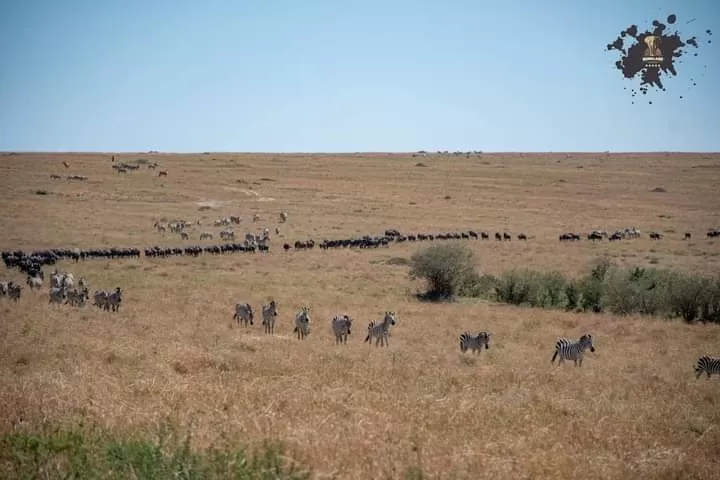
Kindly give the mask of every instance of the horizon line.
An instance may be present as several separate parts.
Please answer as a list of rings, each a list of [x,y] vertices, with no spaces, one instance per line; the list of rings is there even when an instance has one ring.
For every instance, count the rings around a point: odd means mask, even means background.
[[[624,154],[709,154],[713,155],[720,154],[718,151],[681,150],[640,150],[614,151],[610,150],[600,151],[593,150],[561,151],[507,151],[457,150],[453,151],[447,150],[440,151],[436,150],[392,151],[166,151],[158,150],[138,151],[132,150],[104,151],[82,150],[0,150],[0,155],[25,154],[44,154],[65,155],[69,154],[82,155],[125,155],[129,154],[158,155],[195,155],[204,156],[213,154],[224,155],[232,154],[237,155],[397,155],[420,154],[434,155],[445,154],[451,155],[456,153],[463,154],[501,155],[514,154],[546,155],[551,154],[609,154],[613,155]]]

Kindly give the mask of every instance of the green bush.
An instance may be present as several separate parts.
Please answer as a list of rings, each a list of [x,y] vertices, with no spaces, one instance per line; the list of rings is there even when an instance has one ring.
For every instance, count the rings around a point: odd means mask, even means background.
[[[427,298],[450,298],[458,294],[472,284],[474,279],[478,278],[475,268],[475,261],[473,253],[467,246],[459,243],[451,244],[437,244],[429,247],[413,255],[410,260],[410,270],[409,275],[412,279],[421,278],[427,282],[428,289],[426,293]]]
[[[503,274],[499,279],[495,291],[495,296],[498,301],[515,305],[529,304],[535,292],[533,289],[533,273],[527,270],[514,270]]]
[[[566,301],[566,310],[576,310],[579,306],[579,302],[581,294],[581,291],[576,281],[573,280],[566,282],[564,290]]]

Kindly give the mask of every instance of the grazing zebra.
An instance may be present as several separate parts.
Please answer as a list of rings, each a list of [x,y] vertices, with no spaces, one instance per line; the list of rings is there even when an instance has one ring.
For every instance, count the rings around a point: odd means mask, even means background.
[[[382,322],[370,322],[368,326],[368,333],[364,341],[372,344],[372,338],[376,338],[375,346],[377,347],[380,343],[384,344],[385,346],[389,346],[388,337],[390,327],[396,323],[395,312],[387,311]]]
[[[695,370],[696,374],[696,378],[698,378],[704,373],[706,373],[708,378],[713,374],[717,374],[720,375],[720,358],[711,357],[706,355],[699,358],[696,365]]]
[[[239,326],[242,320],[246,328],[248,324],[253,326],[254,314],[252,307],[247,303],[238,303],[235,307],[235,313],[233,318]]]
[[[347,315],[337,315],[332,320],[332,329],[336,339],[336,344],[343,343],[347,344],[347,338],[351,333],[352,319]]]
[[[261,218],[261,216],[257,213],[253,215],[253,222],[256,222],[260,220]]]
[[[213,235],[211,233],[207,232],[202,232],[200,235],[200,240],[208,239],[212,239],[213,237]]]
[[[310,334],[310,330],[309,325],[311,320],[309,312],[311,308],[307,306],[303,306],[301,311],[296,315],[295,321],[296,325],[292,333],[297,333],[297,339],[303,339]]]
[[[559,364],[567,360],[573,360],[576,367],[577,366],[582,366],[584,352],[588,347],[592,353],[595,351],[592,335],[588,334],[580,336],[579,341],[572,343],[563,337],[556,342],[555,351],[551,360],[552,364],[559,355]]]
[[[277,304],[276,304],[275,300],[271,300],[269,304],[262,306],[262,311],[263,319],[262,324],[264,325],[264,329],[265,333],[270,334],[274,334],[274,329],[276,318],[278,314]]]
[[[459,336],[460,348],[461,352],[464,353],[469,349],[473,350],[473,353],[479,353],[482,349],[483,345],[487,349],[489,349],[490,336],[493,334],[483,331],[474,336],[469,332],[464,333]]]
[[[288,217],[287,213],[283,211],[283,212],[280,213],[280,221],[281,223],[285,223],[286,222]]]

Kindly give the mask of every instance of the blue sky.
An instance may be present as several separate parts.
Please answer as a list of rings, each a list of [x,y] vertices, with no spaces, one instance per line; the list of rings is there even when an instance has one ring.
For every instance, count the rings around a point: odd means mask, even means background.
[[[0,150],[65,151],[168,151],[325,152],[447,150],[520,151],[720,151],[717,122],[720,78],[720,3],[716,0],[649,1],[641,0],[509,0],[492,2],[479,0],[235,0],[0,0]],[[631,22],[647,28],[655,17],[661,20],[675,12],[681,33],[706,38],[703,31],[718,29],[711,45],[702,44],[698,57],[685,56],[677,77],[666,80],[667,92],[651,93],[632,104],[628,89],[640,83],[624,79],[614,66],[617,55],[604,49]]]

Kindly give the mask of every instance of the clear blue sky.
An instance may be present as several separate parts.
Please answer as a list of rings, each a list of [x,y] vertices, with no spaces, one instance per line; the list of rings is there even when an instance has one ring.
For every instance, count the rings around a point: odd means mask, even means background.
[[[720,129],[717,122],[720,103],[720,0],[500,0],[491,2],[479,0],[0,0],[0,150],[69,151],[234,151],[311,152],[449,150],[517,151],[720,151]],[[662,20],[674,12],[682,34],[699,34],[712,29],[714,44],[701,46],[698,57],[685,57],[679,76],[666,81],[667,90],[632,103],[627,87],[639,86],[613,69],[617,55],[604,49],[631,22],[648,28],[652,19]],[[690,78],[695,78],[698,86],[690,88]]]

